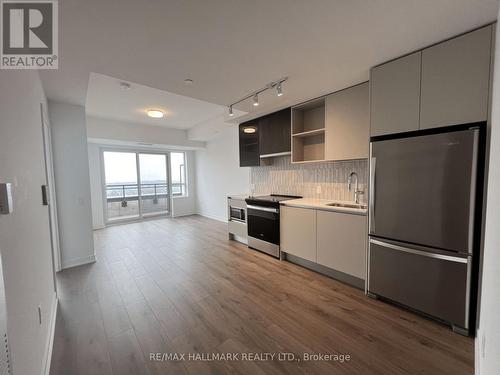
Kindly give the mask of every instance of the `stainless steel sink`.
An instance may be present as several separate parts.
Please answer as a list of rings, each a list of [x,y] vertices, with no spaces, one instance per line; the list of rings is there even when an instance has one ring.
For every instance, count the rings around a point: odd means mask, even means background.
[[[367,205],[363,204],[349,203],[343,203],[333,202],[335,203],[331,203],[325,204],[328,206],[345,208],[360,209],[367,209]]]

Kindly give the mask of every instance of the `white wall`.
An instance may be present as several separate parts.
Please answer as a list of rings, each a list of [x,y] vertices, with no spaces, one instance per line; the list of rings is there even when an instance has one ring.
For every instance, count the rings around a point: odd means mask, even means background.
[[[186,197],[173,197],[172,202],[172,216],[175,217],[196,214],[196,197],[197,185],[195,168],[195,164],[196,164],[194,151],[186,151],[187,175],[187,187],[188,193]]]
[[[103,141],[106,140],[112,140],[137,144],[138,142],[155,144],[159,145],[180,146],[184,148],[201,148],[205,146],[205,142],[194,141],[188,140],[187,131],[176,129],[171,129],[159,126],[155,126],[103,119],[90,116],[87,116],[87,134],[89,138]]]
[[[48,207],[42,205],[41,196],[41,185],[46,184],[41,121],[40,103],[47,104],[37,71],[32,70],[16,71],[0,70],[0,181],[13,183],[13,213],[6,215],[0,215],[0,249],[2,258],[7,308],[8,333],[14,374],[31,375],[40,375],[45,366],[49,340],[52,330],[50,323],[55,316],[55,297],[50,239]],[[39,324],[37,308],[40,304],[42,311],[42,324]]]
[[[104,221],[103,202],[102,177],[100,151],[100,146],[94,143],[88,143],[89,174],[90,176],[91,201],[93,229],[102,229],[105,225]]]
[[[62,268],[66,268],[95,261],[94,245],[92,227],[92,215],[88,155],[85,112],[83,107],[75,105],[49,101],[49,114],[52,132],[54,168],[59,226]]]
[[[494,69],[490,152],[486,220],[483,265],[479,328],[476,340],[476,374],[487,375],[495,375],[500,373],[500,277],[500,181],[500,28],[497,28]]]
[[[249,184],[250,168],[239,168],[239,152],[238,127],[235,125],[222,131],[218,137],[207,143],[206,149],[196,151],[197,207],[198,213],[205,216],[219,220],[227,221],[227,196],[231,194],[245,194],[249,192],[250,188]]]

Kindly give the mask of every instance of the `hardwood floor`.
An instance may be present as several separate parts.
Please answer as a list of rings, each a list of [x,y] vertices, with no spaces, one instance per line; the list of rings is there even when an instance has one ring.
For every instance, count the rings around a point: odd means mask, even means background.
[[[57,281],[60,301],[52,363],[51,375],[108,374],[118,375],[163,374],[402,374],[473,374],[473,340],[453,333],[450,329],[401,309],[367,297],[361,291],[288,262],[282,262],[227,239],[225,224],[197,216],[163,219],[111,227],[95,232],[97,263],[66,270],[58,274]],[[191,353],[241,353],[274,353],[294,353],[296,358],[303,358],[303,353],[334,354],[350,355],[350,361],[283,361],[279,359],[257,361],[245,360],[210,361],[187,360]],[[186,360],[155,361],[150,359],[151,353],[184,353]]]

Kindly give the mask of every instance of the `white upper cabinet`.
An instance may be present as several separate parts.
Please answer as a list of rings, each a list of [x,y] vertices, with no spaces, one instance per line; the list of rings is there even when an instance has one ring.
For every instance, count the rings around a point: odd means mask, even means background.
[[[417,52],[412,54],[373,68],[371,72],[370,82],[371,86],[370,121],[370,135],[375,136],[410,131],[419,129],[419,108],[420,86],[421,52]]]
[[[332,94],[326,97],[325,145],[326,143],[325,159],[330,160],[343,160],[367,158],[369,149],[369,86],[367,82]]]
[[[422,57],[420,128],[423,129],[481,121],[486,121],[488,117],[488,103],[490,72],[492,27],[488,26],[444,42],[423,50]]]

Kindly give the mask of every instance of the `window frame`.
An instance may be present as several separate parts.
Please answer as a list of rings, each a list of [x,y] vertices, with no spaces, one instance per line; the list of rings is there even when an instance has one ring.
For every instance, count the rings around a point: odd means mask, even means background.
[[[189,167],[188,154],[187,150],[163,149],[152,149],[137,147],[127,147],[107,145],[98,145],[99,153],[99,172],[101,188],[102,205],[104,224],[107,226],[116,224],[121,222],[143,220],[149,216],[138,215],[136,218],[117,219],[109,220],[107,210],[105,171],[104,160],[104,152],[127,152],[136,154],[136,160],[138,164],[138,154],[144,153],[149,154],[163,154],[167,156],[167,172],[170,200],[167,217],[172,217],[173,211],[173,199],[188,198],[189,196],[189,188],[188,169]],[[174,195],[172,191],[173,183],[172,185],[171,156],[172,153],[182,153],[184,156],[184,183],[180,185],[185,187],[184,194]],[[162,214],[157,215],[161,216]]]
[[[188,182],[188,172],[187,174],[188,169],[187,152],[181,150],[169,151],[170,174],[171,193],[172,199],[185,198],[189,197]],[[181,167],[183,167],[183,172],[180,177],[182,178],[180,183],[174,183],[172,177],[172,154],[174,153],[183,154],[184,164],[181,164]],[[181,194],[173,194],[173,185],[177,186],[181,186]]]

